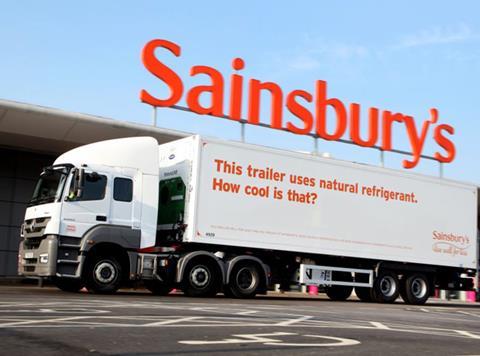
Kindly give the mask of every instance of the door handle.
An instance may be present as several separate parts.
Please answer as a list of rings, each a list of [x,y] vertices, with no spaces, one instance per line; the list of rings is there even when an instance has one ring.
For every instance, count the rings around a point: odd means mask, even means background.
[[[107,217],[103,215],[97,215],[96,218],[97,221],[105,221],[103,222],[107,221]]]

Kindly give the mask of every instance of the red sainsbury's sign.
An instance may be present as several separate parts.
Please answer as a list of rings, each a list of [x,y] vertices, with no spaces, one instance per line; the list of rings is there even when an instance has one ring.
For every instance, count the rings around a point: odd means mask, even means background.
[[[260,100],[262,91],[271,94],[270,128],[285,129],[297,134],[309,134],[313,132],[321,138],[334,141],[342,138],[347,132],[351,141],[359,146],[368,147],[376,146],[385,151],[393,150],[392,131],[395,123],[401,124],[406,131],[410,144],[412,157],[403,161],[404,168],[414,168],[420,160],[427,137],[431,134],[439,149],[434,154],[434,158],[440,162],[447,163],[454,161],[456,150],[451,138],[455,131],[451,125],[439,123],[438,110],[431,107],[429,117],[418,127],[413,117],[402,113],[370,107],[368,111],[368,128],[366,139],[360,136],[360,104],[352,103],[348,106],[339,99],[327,97],[327,81],[316,80],[314,93],[305,90],[297,89],[285,94],[281,87],[273,82],[267,82],[252,78],[248,80],[248,112],[245,120],[251,124],[260,124]],[[232,68],[235,72],[230,75],[229,86],[229,105],[227,114],[224,103],[225,79],[221,72],[210,66],[196,65],[191,67],[190,76],[204,75],[208,77],[208,83],[192,87],[186,91],[181,77],[172,69],[160,61],[155,54],[156,49],[163,49],[177,57],[181,57],[181,47],[176,43],[161,39],[154,39],[145,45],[142,52],[142,60],[146,69],[164,83],[171,90],[167,97],[159,98],[147,90],[141,90],[140,95],[141,101],[155,107],[173,107],[182,99],[185,90],[187,106],[192,112],[216,116],[225,116],[238,121],[242,119],[242,104],[244,99],[244,78],[239,72],[246,66],[242,58],[233,58]],[[335,113],[335,130],[327,130],[327,110],[329,106]],[[210,95],[209,105],[200,102],[200,96],[205,93]],[[284,107],[294,116],[294,120],[284,120]],[[314,104],[313,112],[306,107],[309,102]]]

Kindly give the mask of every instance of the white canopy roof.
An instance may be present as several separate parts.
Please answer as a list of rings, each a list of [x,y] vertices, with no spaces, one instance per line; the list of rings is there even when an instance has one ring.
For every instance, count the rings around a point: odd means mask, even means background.
[[[127,137],[140,136],[153,136],[160,144],[191,135],[188,133],[171,130],[96,116],[71,112],[35,105],[0,99],[0,146],[16,148],[57,155],[80,145],[104,140]]]

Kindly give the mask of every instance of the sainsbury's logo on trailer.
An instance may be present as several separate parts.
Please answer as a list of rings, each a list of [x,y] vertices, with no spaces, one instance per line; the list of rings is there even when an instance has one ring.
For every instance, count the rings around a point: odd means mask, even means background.
[[[141,101],[155,107],[173,107],[180,101],[186,92],[186,102],[189,109],[195,113],[229,118],[238,121],[245,117],[248,124],[260,124],[261,92],[268,92],[271,97],[271,106],[269,127],[276,129],[285,129],[297,134],[315,134],[324,139],[333,141],[340,140],[347,134],[352,142],[362,147],[377,147],[384,151],[393,151],[392,134],[393,129],[406,130],[411,150],[411,158],[403,160],[403,168],[414,168],[420,160],[427,137],[431,135],[438,146],[433,158],[443,163],[453,162],[456,154],[455,146],[451,138],[455,132],[454,128],[447,124],[439,123],[439,114],[437,108],[430,108],[428,116],[419,127],[413,117],[402,113],[372,107],[368,108],[368,131],[366,137],[361,137],[360,130],[360,104],[352,103],[348,106],[338,98],[330,98],[327,94],[327,81],[315,80],[313,93],[305,90],[297,89],[286,94],[278,84],[252,78],[244,85],[245,78],[240,73],[245,67],[245,61],[239,57],[232,60],[232,68],[235,72],[230,75],[229,83],[226,83],[224,76],[215,68],[204,65],[191,66],[189,76],[206,75],[208,82],[203,85],[195,86],[186,91],[182,79],[177,73],[158,59],[155,53],[156,49],[163,49],[177,57],[181,57],[181,47],[177,44],[163,39],[155,39],[146,44],[142,52],[142,60],[146,69],[168,86],[170,92],[168,97],[160,98],[151,92],[144,89],[139,93]],[[329,106],[336,114],[328,120],[335,120],[334,130],[327,130],[327,110]],[[228,110],[224,102],[225,85],[229,85],[230,96]],[[210,98],[209,105],[202,104],[199,97],[203,94],[208,94]],[[284,119],[284,107],[297,119]],[[242,113],[243,100],[248,100],[248,113]],[[306,107],[309,102],[314,104],[313,112]],[[244,97],[244,86],[249,87]]]

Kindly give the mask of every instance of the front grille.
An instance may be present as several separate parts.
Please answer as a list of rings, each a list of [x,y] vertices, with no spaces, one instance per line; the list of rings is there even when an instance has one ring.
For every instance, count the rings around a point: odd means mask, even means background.
[[[49,217],[44,217],[42,218],[31,219],[25,220],[25,221],[23,225],[23,232],[25,239],[40,237],[44,234],[45,229],[50,219]]]
[[[39,246],[41,242],[46,236],[42,236],[38,237],[34,237],[26,238],[24,240],[24,245],[23,245],[25,250],[33,250],[38,249]]]
[[[35,270],[35,266],[25,266],[24,268],[24,272],[34,272]]]

